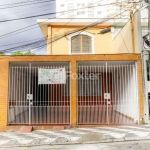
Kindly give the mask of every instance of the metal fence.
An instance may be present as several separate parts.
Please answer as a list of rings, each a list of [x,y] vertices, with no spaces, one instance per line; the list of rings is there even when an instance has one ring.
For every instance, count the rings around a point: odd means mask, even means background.
[[[117,64],[109,63],[101,66],[101,63],[94,65],[80,65],[80,62],[77,68],[78,77],[77,82],[77,94],[78,116],[78,124],[130,124],[134,124],[139,122],[138,102],[137,85],[137,71],[135,63],[129,64]]]
[[[9,110],[8,123],[11,124],[66,124],[70,124],[70,78],[68,75],[66,79],[66,84],[38,84],[38,68],[53,69],[65,67],[66,73],[69,72],[70,68],[69,67],[69,63],[64,65],[63,66],[57,63],[55,65],[51,63],[33,63],[35,64],[29,63],[20,63],[16,64],[11,64],[10,66],[9,81]],[[33,98],[28,100],[27,95],[28,94],[32,94]]]

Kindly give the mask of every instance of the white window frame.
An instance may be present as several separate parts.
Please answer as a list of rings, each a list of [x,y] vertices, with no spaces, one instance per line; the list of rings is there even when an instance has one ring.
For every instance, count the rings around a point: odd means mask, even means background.
[[[94,11],[88,11],[88,16],[89,18],[94,17]]]
[[[60,4],[60,7],[64,7],[66,5],[64,4]]]
[[[69,44],[69,50],[68,54],[74,55],[77,54],[77,55],[80,54],[94,54],[95,53],[94,50],[94,35],[90,33],[84,32],[79,33],[81,32],[76,32],[78,33],[74,33],[68,36]],[[92,52],[90,53],[71,53],[71,39],[73,36],[80,35],[80,34],[89,36],[90,38],[91,36],[92,42]]]

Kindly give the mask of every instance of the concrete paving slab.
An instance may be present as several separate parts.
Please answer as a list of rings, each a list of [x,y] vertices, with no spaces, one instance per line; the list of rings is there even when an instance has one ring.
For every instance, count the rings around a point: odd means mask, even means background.
[[[107,127],[85,128],[77,129],[75,128],[58,131],[42,130],[34,131],[30,133],[9,132],[6,132],[0,133],[0,146],[16,146],[14,145],[21,146],[26,146],[41,145],[45,144],[52,145],[57,145],[77,143],[92,143],[101,142],[124,141],[137,140],[146,139],[150,139],[150,130],[145,130],[148,128],[144,128],[144,126],[133,127],[127,126],[116,127],[112,126],[114,127]]]

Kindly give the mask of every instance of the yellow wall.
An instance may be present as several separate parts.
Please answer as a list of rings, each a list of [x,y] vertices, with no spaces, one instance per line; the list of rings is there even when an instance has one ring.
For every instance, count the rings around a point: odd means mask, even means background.
[[[131,27],[130,20],[126,25],[114,39],[112,39],[113,35],[112,34],[114,33],[110,32],[105,34],[97,34],[103,29],[96,27],[98,28],[87,29],[89,30],[84,31],[84,33],[89,33],[93,35],[94,37],[94,54],[110,54],[129,53],[133,53],[134,51],[137,53],[139,52],[136,50],[133,51],[133,47],[132,45],[133,41],[132,40]],[[69,54],[69,35],[66,35],[64,38],[63,36],[69,32],[71,32],[80,29],[80,27],[71,27],[69,26],[64,28],[60,26],[55,27],[51,26],[49,26],[47,32],[48,32],[47,47],[47,54],[50,55],[64,55]],[[135,46],[137,45],[135,42]]]
[[[117,36],[113,39],[112,40],[113,35],[113,31],[105,34],[98,34],[102,29],[110,27],[111,26],[99,26],[101,25],[86,30],[82,30],[85,32],[90,33],[94,36],[94,54],[110,54],[129,53],[140,53],[142,48],[141,44],[140,29],[139,17],[139,13],[137,13],[133,16],[132,21],[132,23],[130,19],[128,21]],[[75,22],[74,25],[67,25],[67,23],[64,25],[59,25],[55,26],[47,25],[48,27],[43,30],[43,34],[47,31],[48,38],[47,43],[47,54],[50,55],[64,55],[69,54],[69,42],[68,35],[65,35],[69,32],[71,33],[74,31],[79,31],[77,30],[82,29],[87,26],[78,26]],[[58,39],[57,41],[55,40]]]
[[[80,29],[80,27],[71,27],[65,28],[57,27],[49,26],[48,29],[49,37],[47,41],[48,45],[47,46],[47,54],[52,55],[62,55],[69,54],[69,36],[65,36],[65,37],[60,39],[56,41],[54,40],[58,38],[59,38],[64,35],[70,31],[74,31]],[[113,44],[112,37],[112,33],[107,33],[103,35],[99,34],[97,33],[99,33],[101,29],[99,28],[92,28],[94,29],[89,29],[83,32],[89,33],[93,35],[94,35],[94,53],[97,54],[109,54],[114,53],[112,48]],[[52,43],[51,45],[51,41],[52,39]],[[51,35],[50,33],[51,31]]]

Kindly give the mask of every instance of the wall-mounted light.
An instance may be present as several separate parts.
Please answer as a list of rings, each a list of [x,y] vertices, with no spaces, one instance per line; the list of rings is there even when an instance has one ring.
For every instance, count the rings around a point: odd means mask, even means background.
[[[112,31],[110,30],[112,29],[108,28],[106,29],[101,30],[98,34],[104,34]]]

